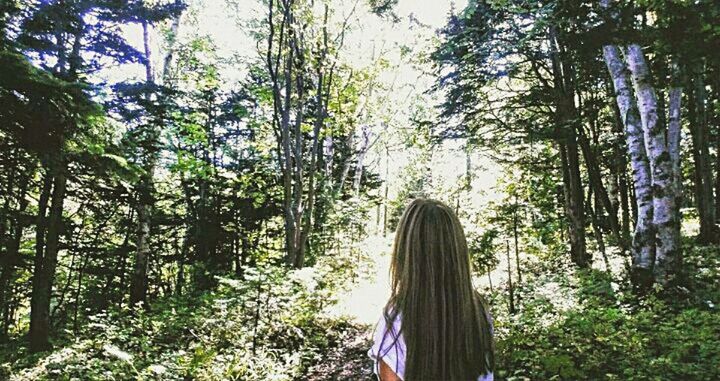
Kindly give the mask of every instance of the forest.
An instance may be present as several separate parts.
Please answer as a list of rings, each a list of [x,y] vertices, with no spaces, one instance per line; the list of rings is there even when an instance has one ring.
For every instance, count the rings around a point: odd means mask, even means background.
[[[439,199],[456,210],[467,234],[475,288],[488,299],[495,326],[496,380],[720,380],[720,1],[709,0],[0,0],[0,380],[375,380],[368,352],[374,326],[389,295],[388,264],[395,228],[405,206],[416,197]]]

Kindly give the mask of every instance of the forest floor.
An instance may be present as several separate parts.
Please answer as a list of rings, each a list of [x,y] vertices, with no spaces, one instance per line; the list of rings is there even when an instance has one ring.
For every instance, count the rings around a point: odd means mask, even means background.
[[[0,380],[283,380],[372,380],[372,362],[367,355],[373,331],[389,293],[390,237],[371,236],[356,245],[360,250],[327,257],[330,262],[344,256],[344,263],[320,262],[314,266],[289,272],[271,267],[249,271],[243,280],[222,279],[216,290],[157,301],[149,311],[131,314],[126,311],[109,311],[88,317],[78,331],[58,331],[54,351],[29,355],[21,336],[9,346],[0,346]],[[517,314],[508,315],[505,286],[507,262],[501,262],[491,274],[494,290],[491,294],[486,287],[487,276],[476,278],[476,284],[489,298],[496,319],[497,379],[559,379],[654,380],[660,374],[672,375],[674,379],[693,380],[717,379],[720,360],[720,320],[716,306],[720,300],[720,247],[698,247],[688,239],[685,246],[687,267],[693,276],[691,290],[683,291],[683,298],[654,296],[639,300],[627,290],[619,255],[611,254],[613,274],[608,273],[599,259],[597,269],[581,272],[563,269],[564,257],[537,262],[524,258],[524,284],[515,291],[522,301]]]
[[[37,354],[29,354],[21,338],[0,349],[0,380],[26,381],[33,380],[116,380],[120,379],[169,380],[373,380],[372,362],[367,355],[375,325],[389,293],[388,275],[391,238],[371,237],[356,245],[360,248],[354,271],[333,273],[321,264],[291,273],[248,273],[245,280],[223,279],[218,289],[206,293],[170,298],[135,316],[121,310],[88,317],[89,324],[76,333],[65,332],[58,334],[53,351]],[[332,274],[335,285],[319,293],[308,284]]]
[[[326,355],[326,361],[311,369],[309,379],[314,380],[337,379],[372,379],[372,363],[366,353],[370,347],[375,325],[380,317],[384,306],[390,294],[390,281],[389,277],[390,253],[392,242],[392,237],[370,236],[359,245],[365,255],[361,270],[358,275],[349,280],[348,284],[336,295],[337,302],[329,305],[322,313],[331,319],[347,319],[355,329],[355,337],[347,337],[348,344],[330,348]]]

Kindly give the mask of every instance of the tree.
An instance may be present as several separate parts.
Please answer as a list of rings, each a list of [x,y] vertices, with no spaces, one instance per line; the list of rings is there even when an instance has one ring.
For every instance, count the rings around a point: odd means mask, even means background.
[[[160,151],[159,142],[162,127],[168,120],[166,106],[159,97],[167,96],[154,89],[156,74],[152,64],[149,35],[152,22],[159,22],[169,18],[173,19],[170,43],[163,61],[164,65],[161,75],[163,85],[167,85],[169,77],[169,66],[172,60],[173,50],[172,44],[178,31],[183,4],[179,3],[167,9],[153,9],[152,20],[145,16],[141,22],[143,33],[143,46],[144,50],[143,63],[146,72],[145,83],[147,90],[144,101],[148,110],[147,120],[141,126],[145,131],[138,131],[138,135],[142,136],[143,141],[139,144],[145,152],[142,179],[138,187],[138,204],[137,208],[138,226],[133,274],[131,285],[130,302],[133,305],[139,302],[145,302],[147,291],[147,279],[149,247],[148,241],[151,229],[151,220],[153,201],[153,179],[156,165]]]
[[[31,324],[29,337],[32,351],[49,349],[50,313],[50,302],[60,246],[60,239],[64,229],[63,214],[68,178],[68,164],[74,153],[68,150],[68,143],[100,121],[99,110],[89,99],[88,95],[81,90],[84,83],[81,76],[101,68],[105,57],[120,62],[140,62],[142,56],[121,37],[114,26],[136,19],[147,10],[140,1],[126,4],[98,1],[52,1],[30,5],[28,15],[22,22],[18,42],[26,53],[39,56],[44,67],[55,77],[75,87],[75,102],[58,113],[47,110],[40,111],[44,118],[40,129],[32,130],[34,141],[49,141],[50,143],[39,151],[40,161],[45,169],[44,177],[41,185],[36,228],[36,247],[31,304]],[[90,12],[101,17],[88,18]]]
[[[571,259],[580,267],[588,267],[591,259],[586,249],[584,191],[578,135],[582,138],[580,118],[575,99],[579,92],[578,71],[566,40],[572,33],[560,30],[555,23],[560,16],[552,8],[532,7],[502,8],[486,2],[472,3],[459,17],[452,16],[444,32],[446,40],[433,55],[439,69],[444,73],[436,89],[445,91],[447,99],[443,106],[443,115],[449,121],[456,115],[462,122],[460,136],[497,149],[549,141],[555,145],[560,164],[560,173],[563,180],[563,203],[569,230]],[[600,187],[602,182],[592,178],[591,184]],[[484,87],[496,85],[489,94]]]
[[[633,267],[635,271],[635,283],[644,287],[656,280],[664,284],[671,281],[681,262],[679,227],[680,221],[676,177],[673,171],[680,167],[678,150],[680,137],[679,108],[679,88],[673,88],[670,131],[666,131],[665,126],[659,124],[657,97],[651,83],[649,68],[640,46],[635,43],[630,43],[624,52],[626,63],[620,55],[620,50],[617,46],[610,44],[603,46],[604,57],[613,80],[617,96],[618,106],[622,115],[628,139],[628,147],[634,172],[636,196],[639,214],[633,244]],[[629,86],[631,76],[635,91],[634,96]],[[676,140],[668,145],[666,135]],[[674,154],[670,154],[669,147],[673,147]],[[607,8],[609,3],[605,1],[602,6]]]
[[[326,168],[326,181],[335,176],[333,164],[343,169],[332,190],[331,198],[336,199],[342,192],[352,162],[349,157],[343,162],[333,161],[332,132],[328,131],[329,108],[333,95],[340,97],[344,96],[340,82],[345,68],[338,64],[338,54],[343,48],[345,31],[349,28],[348,22],[355,8],[343,20],[334,34],[328,27],[332,10],[327,2],[317,7],[305,1],[283,0],[268,2],[267,24],[269,28],[265,35],[265,65],[271,84],[273,107],[272,123],[276,140],[278,164],[282,174],[284,209],[286,260],[288,266],[299,268],[305,265],[308,237],[312,235],[317,201],[323,195],[318,191],[328,188],[317,185],[318,167],[321,163],[320,141],[322,134],[326,136],[324,144],[327,149]],[[362,174],[364,148],[358,151],[356,175]],[[345,87],[350,86],[352,75],[351,71]],[[308,138],[304,128],[310,128],[312,132]],[[360,175],[354,183],[358,189]]]

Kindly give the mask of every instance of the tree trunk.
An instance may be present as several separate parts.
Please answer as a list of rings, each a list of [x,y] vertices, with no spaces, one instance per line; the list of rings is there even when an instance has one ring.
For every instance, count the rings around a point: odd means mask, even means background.
[[[655,259],[655,233],[653,223],[653,199],[650,166],[647,156],[640,114],[631,88],[628,70],[621,57],[621,53],[618,47],[614,45],[604,45],[603,50],[603,56],[611,76],[615,91],[617,104],[625,129],[630,162],[632,168],[635,199],[637,207],[637,215],[635,229],[632,241],[632,280],[635,285],[644,288],[651,284],[653,280],[653,267]]]
[[[715,150],[716,154],[715,171],[715,216],[717,225],[716,228],[720,225],[720,113],[716,111],[712,114],[713,116],[712,123],[715,127]],[[720,80],[717,75],[714,75],[715,80],[712,86],[714,95],[714,104],[716,108],[720,103]]]
[[[561,158],[566,215],[569,223],[569,230],[571,259],[579,268],[588,267],[590,262],[586,249],[585,234],[585,221],[583,189],[581,178],[577,138],[577,128],[575,120],[577,119],[577,110],[575,106],[573,81],[571,77],[572,69],[567,61],[561,57],[561,45],[554,26],[550,26],[548,33],[554,88],[554,104],[555,108],[554,121],[559,141],[559,149]]]
[[[133,267],[133,274],[131,282],[130,301],[131,306],[141,302],[145,302],[147,293],[147,276],[149,248],[150,220],[150,206],[148,202],[141,200],[152,197],[148,189],[149,181],[143,181],[142,188],[147,188],[141,190],[140,203],[138,207],[138,231],[136,243],[136,250]]]
[[[628,185],[627,168],[627,150],[625,142],[622,138],[618,138],[613,145],[613,153],[615,158],[614,163],[614,168],[617,173],[620,204],[620,208],[622,212],[622,240],[628,243],[630,235],[630,217],[631,213],[630,206],[630,190]],[[615,123],[613,123],[613,133],[620,137],[624,136],[623,130],[624,130],[623,122],[617,102],[612,102],[613,113],[615,116]],[[637,214],[635,206],[632,213]],[[632,205],[637,206],[633,202]],[[614,85],[610,84],[611,88]]]
[[[609,259],[607,255],[606,248],[602,231],[600,224],[598,213],[598,197],[593,197],[593,190],[591,186],[588,192],[588,198],[586,202],[587,208],[589,212],[591,218],[591,222],[598,250],[601,254],[603,258],[604,263],[608,272],[610,271],[610,266]]]
[[[630,217],[631,213],[630,208],[630,194],[629,187],[627,179],[627,175],[624,173],[619,173],[619,181],[620,199],[622,214],[622,230],[623,240],[629,243],[630,231],[630,224],[631,226]],[[622,152],[621,154],[624,158],[625,154],[626,153]]]
[[[508,278],[509,313],[513,315],[516,311],[514,295],[514,290],[512,278],[511,264],[510,249],[510,245],[508,240],[506,240],[506,254]]]
[[[292,87],[292,64],[293,50],[290,48],[285,64],[285,73],[284,104],[281,104],[282,112],[280,125],[283,167],[283,178],[285,223],[286,237],[286,263],[290,266],[294,266],[296,254],[295,238],[295,221],[292,202],[293,189],[292,184],[292,166],[290,144],[290,106]],[[279,88],[277,99],[281,97]],[[290,12],[289,7],[285,13]],[[272,0],[270,6],[272,9]]]
[[[312,57],[317,64],[318,81],[315,87],[317,100],[310,161],[307,175],[308,181],[305,185],[305,151],[306,147],[303,129],[303,120],[312,103],[307,103],[305,89],[313,87],[308,83],[307,71],[301,68],[307,64],[306,52],[315,50],[306,50],[307,41],[303,26],[296,20],[292,3],[285,1],[277,7],[283,14],[280,25],[275,25],[276,2],[271,0],[268,3],[268,18],[269,30],[267,42],[268,46],[265,61],[272,83],[274,113],[272,122],[274,127],[277,144],[277,155],[282,174],[284,219],[285,225],[285,262],[287,266],[296,268],[304,266],[309,239],[315,225],[312,220],[316,218],[315,205],[319,195],[315,183],[320,152],[320,140],[332,81],[334,64],[328,71],[325,67],[329,41],[326,26],[322,28],[322,45],[318,56]],[[325,175],[328,182],[332,179],[333,159],[333,143],[331,134],[327,134],[323,145],[325,158]],[[345,172],[336,189],[342,189]],[[325,20],[329,16],[329,7],[325,6]],[[279,28],[279,37],[274,35]],[[294,119],[291,127],[291,114]]]
[[[295,268],[303,268],[305,261],[305,256],[307,248],[307,241],[313,226],[313,220],[315,201],[317,191],[315,188],[315,181],[319,151],[320,134],[324,125],[326,114],[324,98],[324,62],[328,47],[327,21],[328,17],[329,9],[327,4],[325,4],[324,11],[323,34],[323,50],[318,61],[317,73],[318,79],[316,90],[316,99],[317,107],[313,129],[313,135],[310,164],[308,176],[308,185],[307,208],[304,212],[304,219],[301,230],[297,257],[295,259]]]
[[[607,212],[611,230],[616,239],[622,244],[619,222],[617,216],[617,212],[602,181],[602,177],[599,165],[587,137],[581,127],[578,131],[578,138],[588,172],[588,176],[591,187],[597,197],[601,202],[602,207]],[[594,212],[600,213],[597,204]]]
[[[146,154],[144,172],[138,190],[138,225],[136,241],[136,248],[130,294],[130,304],[134,305],[140,302],[145,302],[147,293],[147,278],[151,217],[153,202],[152,190],[154,170],[156,160],[157,132],[153,126],[149,126],[149,137],[150,141],[146,144],[148,152]],[[143,21],[143,36],[145,59],[146,84],[151,85],[154,81],[149,40],[149,25]]]
[[[65,154],[65,135],[69,126],[63,120],[57,127],[49,149],[46,154],[43,164],[47,168],[39,201],[38,222],[36,233],[36,254],[33,271],[30,307],[30,327],[28,335],[30,351],[35,352],[51,349],[49,337],[51,327],[50,304],[59,248],[59,241],[63,226],[63,209],[67,180]],[[75,32],[73,45],[68,59],[69,65],[65,67],[67,54],[64,43],[56,43],[59,57],[56,69],[69,82],[74,82],[77,78],[77,71],[80,65],[80,50],[85,26],[81,17],[78,28]],[[49,215],[45,218],[45,211],[49,200],[51,183],[52,187]],[[45,115],[44,122],[49,125],[54,122],[49,116]]]
[[[689,105],[691,119],[692,151],[694,160],[696,204],[700,222],[700,233],[698,238],[700,242],[706,244],[713,243],[718,240],[715,222],[715,210],[712,183],[712,173],[709,149],[709,135],[707,123],[706,96],[704,80],[703,65],[699,65],[695,69],[693,75],[693,104]]]
[[[52,200],[49,212],[45,250],[38,267],[34,267],[32,285],[29,341],[31,351],[36,352],[51,349],[49,338],[51,325],[50,318],[50,303],[59,247],[59,240],[62,229],[62,217],[66,186],[66,177],[63,150],[61,141],[59,151],[50,161],[53,183]]]
[[[680,159],[681,143],[681,107],[682,91],[681,82],[679,76],[679,69],[676,62],[672,62],[671,66],[672,75],[669,93],[667,142],[672,170],[672,191],[675,198],[675,209],[673,212],[675,215],[674,234],[674,238],[678,243],[677,262],[675,265],[679,270],[682,261],[681,234],[682,216],[681,209],[683,193],[682,186],[682,171]]]
[[[183,294],[183,289],[185,282],[185,264],[189,249],[189,242],[190,238],[188,233],[186,233],[181,245],[181,249],[179,254],[178,263],[178,273],[177,275],[175,293],[179,296]]]
[[[576,144],[560,144],[560,152],[563,176],[563,184],[566,214],[569,224],[570,253],[572,261],[579,267],[588,267],[589,263],[586,248],[584,224],[584,220],[582,187],[579,180],[579,168],[577,146]]]
[[[386,143],[385,150],[385,171],[383,201],[383,229],[382,231],[383,237],[387,237],[388,225],[388,203],[389,181],[389,148]]]
[[[519,251],[519,245],[518,238],[519,240],[518,227],[518,220],[517,209],[518,207],[517,200],[515,200],[515,207],[513,211],[513,224],[514,246],[515,252],[516,268],[518,280],[518,286],[522,285],[522,274],[520,262]]]
[[[676,233],[676,226],[679,222],[676,213],[676,201],[673,171],[673,165],[671,161],[666,138],[666,131],[658,121],[657,97],[651,83],[650,71],[640,46],[634,43],[628,46],[626,56],[637,96],[641,119],[643,126],[646,149],[650,164],[653,195],[653,223],[657,233],[654,272],[655,280],[665,284],[672,280],[675,272],[679,270],[680,261],[679,254],[680,246],[679,237]]]
[[[492,282],[491,269],[489,265],[486,269],[487,273],[488,281],[489,285],[490,293],[493,294],[493,284]]]
[[[293,188],[293,210],[292,214],[294,218],[293,224],[295,228],[292,236],[294,252],[292,256],[293,260],[288,264],[297,269],[300,261],[301,252],[304,248],[302,242],[304,233],[303,230],[303,216],[305,209],[303,204],[304,182],[303,156],[304,151],[302,125],[305,113],[304,92],[306,84],[305,83],[304,72],[301,70],[296,70],[295,77],[296,83],[295,120],[293,132],[294,140],[293,152],[294,158],[294,171],[292,172],[293,180],[292,184]],[[291,63],[296,66],[300,63],[304,62],[304,50],[297,48],[303,44],[298,40],[304,36],[300,33],[293,32],[289,34],[289,47],[291,51],[297,52],[297,56],[294,60],[290,58]],[[294,20],[294,14],[291,19]]]
[[[720,136],[716,138],[716,153],[717,151],[716,157],[715,172],[716,176],[715,183],[715,192],[716,220],[720,225]]]
[[[358,156],[357,158],[353,183],[354,196],[359,197],[360,193],[361,182],[363,174],[364,166],[364,160],[367,153],[370,145],[371,129],[369,125],[362,125],[361,130],[361,139]]]
[[[23,231],[25,227],[25,219],[23,215],[29,203],[27,197],[27,191],[30,174],[24,174],[20,180],[19,191],[17,195],[17,204],[16,217],[14,221],[11,225],[11,234],[6,246],[6,251],[3,260],[3,266],[0,275],[0,315],[2,316],[0,336],[0,343],[8,338],[8,330],[11,322],[8,305],[12,295],[9,289],[17,266],[21,264],[21,258],[19,254]],[[32,172],[34,176],[34,165]],[[8,194],[8,199],[10,198],[10,194]]]

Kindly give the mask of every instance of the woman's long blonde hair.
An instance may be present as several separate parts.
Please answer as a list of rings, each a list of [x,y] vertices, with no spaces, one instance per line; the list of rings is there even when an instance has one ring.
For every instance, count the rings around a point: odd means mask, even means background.
[[[471,280],[470,263],[466,240],[461,224],[452,209],[439,201],[426,199],[415,199],[406,209],[398,224],[391,261],[392,294],[384,312],[387,327],[393,327],[392,323],[401,313],[401,330],[407,346],[405,369],[405,381],[428,380],[475,380],[481,375],[492,372],[494,365],[493,343],[487,306],[474,289]]]

